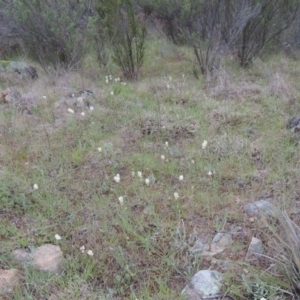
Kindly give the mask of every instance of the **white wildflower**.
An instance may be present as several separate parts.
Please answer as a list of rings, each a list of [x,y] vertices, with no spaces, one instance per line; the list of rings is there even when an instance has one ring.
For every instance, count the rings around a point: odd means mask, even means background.
[[[208,141],[207,143],[207,140],[204,140],[202,144],[202,149],[205,149],[207,145]]]
[[[184,179],[183,175],[180,175],[179,177],[179,181],[182,181]]]
[[[133,170],[131,174],[133,178],[134,176],[135,178],[135,172]]]
[[[91,106],[88,108],[92,111],[95,109],[93,108],[95,107]]]
[[[114,93],[112,90],[110,93],[113,97]]]
[[[169,144],[168,145],[168,141],[167,142],[166,140],[165,145],[167,148]]]
[[[57,240],[61,240],[62,239],[60,235],[56,234],[55,235],[55,239]]]
[[[37,186],[39,185],[35,183],[33,186],[33,189],[37,190],[39,187]]]
[[[83,253],[85,252],[85,246],[84,245],[79,248],[82,254]]]
[[[165,160],[165,156],[163,155],[161,155],[161,159],[164,160]]]
[[[92,250],[88,250],[87,253],[89,256],[93,256],[93,251]]]
[[[180,197],[179,196],[178,192],[174,192],[174,197],[176,200]]]
[[[47,97],[46,96],[42,96],[43,99],[47,99]]]
[[[192,162],[190,163],[195,164],[195,161],[193,160],[190,161]]]
[[[138,171],[137,174],[139,178],[142,178],[142,172],[140,171]]]
[[[81,114],[84,118],[85,115],[85,112],[81,112]]]
[[[102,152],[102,148],[100,147],[97,148],[99,152]]]
[[[74,110],[70,108],[68,108],[68,112],[72,114],[74,114]]]
[[[114,175],[114,181],[118,183],[120,182],[120,176],[118,173],[115,177]]]
[[[148,178],[145,179],[145,184],[148,185],[150,184],[150,179]]]
[[[123,195],[122,197],[121,195],[118,199],[119,203],[122,205],[123,205],[124,199]]]

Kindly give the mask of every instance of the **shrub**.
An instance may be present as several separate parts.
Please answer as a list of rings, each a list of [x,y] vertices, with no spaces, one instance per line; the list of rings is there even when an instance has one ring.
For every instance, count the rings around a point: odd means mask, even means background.
[[[237,54],[241,66],[246,66],[250,64],[254,58],[261,54],[263,49],[286,29],[290,26],[296,16],[296,13],[299,8],[299,0],[289,1],[288,2],[280,0],[273,1],[267,0],[249,0],[245,1],[233,0],[224,1],[218,0],[162,0],[158,1],[154,0],[140,0],[139,2],[146,13],[151,14],[161,22],[163,30],[168,38],[176,44],[185,44],[191,47],[195,55],[197,65],[203,75],[211,74],[215,70],[219,68],[221,60],[230,51]]]
[[[228,53],[230,47],[240,34],[248,19],[255,15],[256,11],[243,2],[234,0],[225,2],[220,0],[187,0],[183,3],[179,0],[172,0],[171,3],[167,0],[153,1],[155,0],[139,0],[145,12],[152,12],[155,18],[159,19],[167,36],[176,44],[185,44],[191,47],[195,56],[197,65],[203,75],[209,75],[219,68],[222,57]]]
[[[105,35],[110,44],[113,53],[112,58],[115,63],[121,68],[123,75],[126,79],[133,80],[137,79],[139,71],[143,63],[145,53],[145,49],[146,27],[138,21],[138,19],[135,14],[134,5],[134,0],[113,0],[111,1],[100,1],[97,9],[102,27],[101,29],[104,30]]]
[[[262,53],[266,46],[271,43],[285,31],[289,28],[297,16],[297,12],[299,11],[300,3],[298,0],[289,1],[275,0],[271,1],[267,0],[255,1],[248,1],[254,8],[254,6],[258,9],[258,13],[247,21],[241,33],[233,46],[237,51],[238,56],[241,66],[245,67],[252,63],[253,60]]]
[[[39,61],[46,71],[49,65],[56,69],[61,68],[66,70],[70,70],[78,65],[83,57],[86,49],[85,34],[88,22],[88,18],[91,12],[90,6],[92,0],[83,0],[49,1],[27,0],[16,0],[9,8],[10,13],[17,25],[21,30],[25,49],[33,59]]]

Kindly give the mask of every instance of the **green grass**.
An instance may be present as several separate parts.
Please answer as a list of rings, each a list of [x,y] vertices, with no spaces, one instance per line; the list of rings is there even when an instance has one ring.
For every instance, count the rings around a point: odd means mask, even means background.
[[[249,299],[249,290],[260,274],[267,274],[272,261],[262,260],[253,268],[242,262],[252,235],[262,238],[266,251],[265,256],[275,256],[271,246],[274,240],[266,226],[258,220],[251,223],[243,208],[245,204],[266,195],[276,196],[278,207],[291,211],[297,207],[300,175],[298,171],[299,153],[299,140],[285,129],[285,122],[297,112],[300,103],[287,100],[285,93],[273,98],[268,89],[271,79],[265,74],[280,72],[280,76],[288,83],[295,99],[299,96],[294,64],[300,64],[278,55],[247,70],[241,70],[230,61],[225,66],[231,89],[240,89],[234,98],[227,98],[220,81],[206,85],[203,79],[197,81],[192,75],[192,66],[161,40],[155,40],[150,46],[139,81],[122,85],[116,81],[105,82],[105,76],[111,73],[107,69],[100,76],[82,77],[87,71],[72,73],[56,80],[42,75],[39,80],[21,88],[21,94],[32,90],[38,99],[47,96],[47,102],[36,103],[31,115],[22,114],[14,107],[3,107],[0,113],[1,140],[0,145],[1,180],[0,189],[0,267],[5,268],[17,267],[11,254],[13,249],[36,247],[46,243],[59,243],[65,256],[64,272],[58,277],[25,267],[25,283],[20,291],[16,292],[15,299],[38,299],[51,296],[56,299],[180,299],[180,292],[188,281],[198,270],[211,267],[211,261],[189,252],[197,237],[206,235],[211,239],[216,232],[233,232],[235,228],[241,228],[242,235],[236,236],[230,253],[226,251],[218,256],[215,269],[221,268],[222,261],[232,260],[237,270],[225,270],[225,288],[238,299]],[[95,110],[86,112],[84,118],[79,110],[73,115],[63,110],[56,112],[52,103],[66,95],[62,86],[80,90],[82,81],[95,93],[96,99],[92,100]],[[292,299],[286,291],[294,292],[291,281],[283,277],[279,267],[272,271],[274,276],[262,277],[264,285],[280,287],[282,299]],[[254,77],[262,92],[257,96],[249,92]],[[82,245],[94,252],[92,257],[79,252]],[[119,184],[113,179],[116,174],[121,174]],[[182,54],[190,55],[186,49],[176,49]],[[204,139],[209,143],[204,150],[201,145]],[[59,234],[63,240],[55,241],[54,234]],[[123,206],[117,199],[124,196]],[[33,190],[33,184],[38,184],[39,190]],[[142,172],[143,178],[138,178],[137,171]],[[150,181],[149,186],[144,182],[147,177]],[[176,191],[180,198],[173,198]],[[276,231],[279,225],[273,224]]]

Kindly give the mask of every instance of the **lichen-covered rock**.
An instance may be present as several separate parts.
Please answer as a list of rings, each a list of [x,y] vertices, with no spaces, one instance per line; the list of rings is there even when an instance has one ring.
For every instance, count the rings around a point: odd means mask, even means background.
[[[36,79],[38,78],[38,74],[35,68],[27,64],[28,63],[11,61],[0,60],[0,72],[5,73],[11,73],[22,76],[20,77],[22,78],[26,78],[28,77],[32,79]]]
[[[217,271],[211,270],[201,270],[194,275],[191,280],[181,292],[187,300],[201,300],[205,297],[210,296],[216,296],[220,294],[222,285],[223,275]]]
[[[300,115],[298,115],[296,116],[289,121],[286,127],[292,131],[293,133],[298,132],[300,131]]]
[[[245,261],[249,263],[257,260],[263,252],[263,245],[261,240],[257,238],[253,237],[248,248],[247,255],[246,253]]]
[[[223,252],[226,248],[232,244],[233,242],[231,234],[225,233],[217,233],[213,239],[212,243],[211,244],[211,252],[215,253],[219,253]]]
[[[252,203],[248,203],[245,208],[247,213],[252,216],[256,216],[256,217],[262,214],[266,216],[274,216],[276,215],[276,211],[275,208],[269,199],[262,199]]]

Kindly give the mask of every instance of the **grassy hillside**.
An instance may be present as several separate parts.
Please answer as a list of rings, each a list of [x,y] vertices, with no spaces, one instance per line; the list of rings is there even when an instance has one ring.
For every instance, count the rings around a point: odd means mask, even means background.
[[[253,219],[245,213],[245,204],[259,199],[272,197],[279,209],[284,210],[297,224],[300,206],[299,137],[286,129],[286,122],[300,111],[298,76],[300,64],[281,55],[277,55],[256,61],[251,68],[242,71],[230,56],[213,80],[195,79],[191,62],[184,58],[189,55],[185,49],[174,49],[162,39],[151,41],[140,79],[135,82],[118,82],[120,74],[113,65],[101,70],[92,58],[85,59],[81,70],[60,76],[49,76],[40,71],[37,81],[18,81],[1,76],[1,88],[14,87],[28,100],[30,114],[14,106],[3,104],[0,111],[0,161],[1,165],[0,198],[0,267],[5,268],[17,267],[11,253],[16,248],[34,248],[46,243],[59,244],[66,258],[63,273],[59,276],[47,274],[25,267],[25,282],[22,291],[14,299],[179,299],[180,292],[188,281],[197,271],[211,267],[226,274],[226,289],[238,299],[252,299],[244,281],[250,282],[258,276],[264,284],[282,288],[281,299],[291,299],[291,281],[283,275],[275,260],[277,242],[271,227],[280,235],[283,229],[276,220],[268,227],[262,219]],[[190,251],[197,239],[210,240],[218,232],[230,232],[235,243],[218,256],[211,258],[203,257]],[[95,110],[73,108],[74,114],[69,111],[67,106],[56,109],[54,103],[67,95],[81,89],[90,89],[96,97],[90,100]],[[243,262],[249,244],[253,235],[263,241],[265,257],[252,266]],[[93,257],[80,252],[80,248],[93,251]],[[235,263],[225,267],[224,262],[229,260]],[[54,234],[58,234],[63,238],[56,242]],[[208,146],[201,147],[205,139]]]

